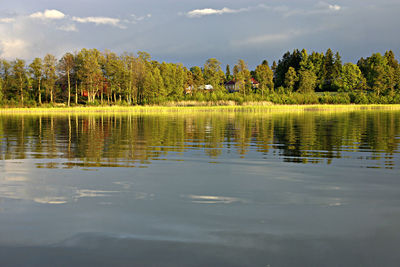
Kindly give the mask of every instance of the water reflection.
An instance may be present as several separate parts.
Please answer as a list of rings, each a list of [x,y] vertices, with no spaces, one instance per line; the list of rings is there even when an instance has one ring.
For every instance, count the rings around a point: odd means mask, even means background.
[[[105,167],[144,167],[156,160],[184,160],[184,153],[200,153],[210,158],[212,163],[218,163],[218,159],[234,154],[240,158],[246,157],[251,150],[256,151],[267,160],[271,158],[293,163],[318,163],[331,164],[333,159],[346,158],[370,163],[360,163],[360,167],[394,168],[398,162],[394,155],[399,152],[400,134],[400,112],[375,111],[369,112],[319,113],[315,112],[280,114],[258,114],[236,113],[185,115],[109,115],[83,116],[74,115],[58,116],[0,116],[0,158],[4,160],[19,159],[37,159],[36,168],[72,168],[77,167],[87,169]]]
[[[400,188],[398,179],[400,130],[400,112],[371,112],[262,114],[232,113],[187,115],[183,114],[134,116],[130,115],[105,116],[0,116],[0,230],[0,266],[58,266],[61,261],[66,266],[129,266],[133,264],[140,266],[163,265],[166,261],[172,266],[288,266],[397,266],[400,259],[397,252],[400,242]]]
[[[214,196],[194,195],[189,195],[187,196],[182,196],[182,197],[190,199],[192,202],[193,203],[204,204],[231,204],[236,202],[240,202],[245,203],[246,201],[242,199],[233,197],[219,196]]]

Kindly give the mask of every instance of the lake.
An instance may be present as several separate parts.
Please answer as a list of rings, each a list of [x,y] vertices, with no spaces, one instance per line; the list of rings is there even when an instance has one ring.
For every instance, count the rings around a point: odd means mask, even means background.
[[[378,111],[344,112],[285,112],[279,113],[211,112],[138,115],[118,114],[34,116],[0,115],[0,266],[280,266],[399,266],[400,256],[400,111]]]

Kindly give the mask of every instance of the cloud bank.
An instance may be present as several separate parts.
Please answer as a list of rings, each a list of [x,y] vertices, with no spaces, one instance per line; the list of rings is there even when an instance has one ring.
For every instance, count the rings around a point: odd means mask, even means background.
[[[93,39],[88,37],[89,35],[82,32],[81,34],[79,25],[86,24],[91,24],[95,26],[107,26],[125,29],[129,26],[151,18],[151,14],[141,16],[129,15],[124,19],[111,17],[95,16],[80,17],[66,14],[59,10],[53,9],[43,9],[45,10],[26,14],[19,14],[15,13],[0,17],[0,48],[0,58],[4,58],[12,60],[16,58],[33,59],[33,57],[40,56],[46,53],[51,53],[59,56],[66,51],[70,51],[85,46],[84,43]],[[103,31],[112,31],[107,33],[118,35],[117,31],[113,31],[108,29],[100,29]],[[96,38],[93,32],[93,38]]]
[[[185,13],[186,17],[191,18],[199,18],[204,16],[217,15],[247,12],[260,9],[271,10],[275,12],[280,13],[286,17],[294,15],[305,15],[312,14],[325,13],[331,11],[339,11],[343,8],[336,4],[329,4],[325,2],[318,2],[315,6],[308,9],[294,9],[287,6],[277,6],[273,7],[262,4],[256,6],[244,7],[246,8],[233,9],[225,7],[221,9],[206,8],[202,9],[195,9]]]
[[[54,9],[50,10],[47,9],[43,12],[38,12],[34,13],[29,16],[30,18],[46,20],[46,19],[53,20],[63,19],[65,16],[65,14],[59,11]]]
[[[0,18],[0,23],[11,23],[15,22],[15,19],[13,18]]]
[[[122,25],[120,25],[120,19],[107,17],[72,17],[72,20],[76,22],[83,23],[93,23],[96,25],[109,25],[117,27],[122,27]]]
[[[329,9],[336,11],[337,11],[341,10],[341,6],[337,5],[329,5]]]
[[[224,7],[225,8],[219,9],[214,9],[210,8],[198,9],[193,10],[186,13],[186,16],[190,18],[198,18],[203,16],[214,15],[219,15],[233,13],[238,13],[243,12],[248,10],[247,8],[239,9],[232,9]]]
[[[27,51],[29,46],[29,43],[21,39],[14,39],[10,38],[10,39],[1,40],[0,43],[0,48],[1,54],[0,52],[0,57],[13,59],[14,58],[20,58],[25,56],[29,56]]]
[[[78,30],[75,24],[65,24],[67,25],[62,25],[56,28],[59,30],[67,32],[78,32]]]
[[[0,13],[0,56],[12,60],[18,57],[28,60],[50,53],[60,57],[67,51],[75,51],[84,47],[111,50],[117,53],[140,51],[147,51],[157,60],[181,62],[187,66],[200,65],[209,57],[215,57],[225,64],[232,64],[239,58],[245,59],[251,65],[258,64],[261,57],[270,61],[278,59],[287,50],[306,48],[310,51],[325,51],[328,47],[343,53],[343,60],[351,60],[370,55],[371,51],[382,52],[391,48],[396,55],[400,55],[400,38],[398,32],[398,14],[400,10],[400,2],[396,0],[383,0],[378,3],[372,0],[363,0],[341,1],[335,0],[255,1],[237,0],[233,1],[217,0],[200,2],[195,0],[179,1],[167,1],[117,0],[113,1],[97,0],[94,6],[91,1],[71,0],[67,2],[57,1],[45,1],[20,0],[16,1],[3,1]]]

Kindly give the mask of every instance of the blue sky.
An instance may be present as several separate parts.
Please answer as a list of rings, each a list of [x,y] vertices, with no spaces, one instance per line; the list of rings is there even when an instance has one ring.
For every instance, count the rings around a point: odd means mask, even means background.
[[[359,58],[368,56],[375,52],[383,53],[390,48],[394,51],[397,58],[400,53],[399,15],[400,11],[400,1],[396,0],[371,1],[367,0],[336,0],[322,1],[300,0],[295,1],[213,0],[196,1],[192,0],[134,0],[130,1],[116,0],[71,0],[67,1],[49,0],[17,0],[13,1],[2,1],[0,9],[0,57],[10,59],[21,58],[29,60],[37,56],[42,57],[47,53],[51,53],[59,57],[66,52],[71,52],[84,48],[108,49],[118,53],[127,52],[148,51],[157,61],[180,62],[189,67],[195,65],[203,65],[208,58],[215,57],[225,64],[234,65],[238,59],[244,59],[252,69],[266,59],[270,62],[280,59],[285,51],[305,48],[309,51],[325,51],[329,47],[341,53],[344,62],[356,62]]]

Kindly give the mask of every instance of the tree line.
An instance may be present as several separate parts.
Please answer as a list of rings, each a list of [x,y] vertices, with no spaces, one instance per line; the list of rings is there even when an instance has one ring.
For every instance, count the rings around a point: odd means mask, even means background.
[[[78,52],[65,54],[59,59],[49,53],[43,58],[36,58],[28,65],[22,58],[11,61],[0,59],[0,104],[7,106],[33,106],[62,104],[68,106],[82,104],[90,105],[103,104],[124,104],[128,105],[159,104],[169,101],[192,100],[208,101],[233,100],[237,102],[250,101],[268,101],[287,104],[320,103],[400,103],[400,66],[392,50],[384,54],[374,53],[370,57],[358,59],[357,64],[349,63],[343,64],[339,52],[334,53],[330,48],[324,53],[313,52],[309,54],[305,49],[286,52],[278,62],[272,62],[271,67],[266,59],[253,70],[249,70],[247,63],[241,59],[231,69],[228,64],[223,72],[221,62],[214,58],[208,59],[202,67],[194,66],[189,69],[181,64],[154,61],[147,52],[117,54],[108,50],[101,52],[96,49],[83,49]],[[229,93],[224,84],[234,81],[236,93]],[[201,90],[205,85],[212,85],[213,91]],[[187,88],[193,88],[188,95]],[[253,85],[257,80],[257,86]]]

